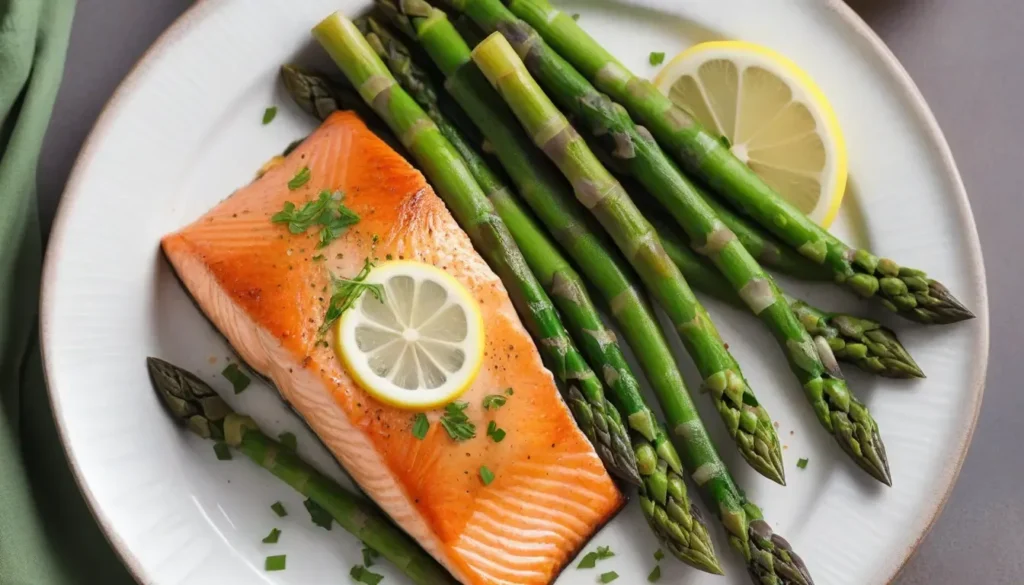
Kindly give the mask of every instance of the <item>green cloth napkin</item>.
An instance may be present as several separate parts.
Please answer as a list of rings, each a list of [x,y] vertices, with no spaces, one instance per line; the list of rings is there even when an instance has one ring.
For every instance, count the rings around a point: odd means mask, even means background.
[[[126,585],[134,583],[96,525],[72,477],[54,425],[41,371],[37,335],[41,247],[35,188],[37,161],[62,74],[75,0],[0,0],[0,585]]]

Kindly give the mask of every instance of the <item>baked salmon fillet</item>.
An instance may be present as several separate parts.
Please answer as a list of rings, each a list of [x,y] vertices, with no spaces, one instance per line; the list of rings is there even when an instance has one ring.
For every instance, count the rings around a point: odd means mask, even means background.
[[[187,227],[162,239],[162,249],[194,299],[246,362],[271,380],[372,499],[463,584],[549,584],[593,534],[620,509],[624,500],[593,449],[575,423],[501,284],[422,176],[349,111],[336,113],[280,163]],[[477,427],[477,438],[455,442],[438,423],[441,410],[426,413],[432,425],[423,441],[412,434],[413,413],[379,402],[355,384],[334,352],[335,335],[319,336],[329,298],[330,272],[349,277],[360,271],[366,258],[390,257],[420,261],[441,268],[467,288],[479,304],[485,323],[486,348],[480,373],[461,400],[469,404],[466,412]],[[344,192],[344,203],[362,219],[325,249],[317,249],[317,233],[294,234],[269,219],[289,201],[300,206],[323,190]],[[484,411],[482,398],[510,387],[515,392],[501,409]],[[499,444],[482,432],[491,419],[508,434]],[[287,183],[307,166],[309,181],[292,191]],[[485,487],[477,473],[485,465],[496,478]]]

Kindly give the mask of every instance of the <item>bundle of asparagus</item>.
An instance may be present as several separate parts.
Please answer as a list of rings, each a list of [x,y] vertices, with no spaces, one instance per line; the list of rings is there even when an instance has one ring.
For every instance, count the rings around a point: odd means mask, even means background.
[[[712,134],[660,92],[647,80],[634,75],[582,29],[569,15],[557,11],[545,0],[507,0],[511,11],[528,23],[549,43],[602,91],[626,108],[688,170],[714,188],[716,192],[807,258],[830,272],[834,280],[864,298],[877,298],[886,307],[904,317],[925,324],[946,324],[974,317],[941,283],[927,277],[923,271],[901,266],[893,260],[878,257],[867,250],[851,247],[815,223],[780,196]],[[453,0],[458,7],[468,9],[479,3],[474,0]]]
[[[691,329],[707,327],[704,319],[679,310],[679,295],[692,294],[677,268],[670,262],[652,228],[617,181],[599,161],[531,76],[532,71],[561,105],[588,125],[595,134],[608,137],[614,146],[611,155],[626,164],[645,188],[669,208],[680,226],[696,241],[749,307],[773,333],[822,426],[832,434],[842,449],[863,469],[883,483],[891,484],[890,472],[878,428],[866,407],[849,392],[830,347],[823,338],[812,339],[789,307],[777,286],[706,204],[651,137],[633,123],[626,111],[599,92],[525,23],[514,16],[497,0],[461,0],[455,5],[484,29],[501,32],[476,48],[474,58],[513,109],[538,146],[547,152],[573,184],[579,199],[595,214],[636,268],[685,338]],[[705,386],[713,391],[742,379],[737,367],[702,373]],[[518,57],[516,50],[525,55],[528,66]]]
[[[756,506],[747,500],[733,482],[701,424],[670,353],[650,310],[628,278],[629,270],[621,267],[616,255],[607,251],[601,238],[590,231],[589,222],[579,216],[571,199],[560,195],[566,189],[522,134],[469,59],[469,49],[441,13],[419,3],[404,2],[399,5],[383,3],[387,14],[405,32],[423,43],[427,52],[446,76],[446,87],[481,131],[524,197],[545,224],[611,304],[612,311],[649,376],[677,440],[686,466],[694,470],[701,491],[726,528],[730,542],[743,556],[756,583],[811,583],[806,568],[785,540],[773,534]]]

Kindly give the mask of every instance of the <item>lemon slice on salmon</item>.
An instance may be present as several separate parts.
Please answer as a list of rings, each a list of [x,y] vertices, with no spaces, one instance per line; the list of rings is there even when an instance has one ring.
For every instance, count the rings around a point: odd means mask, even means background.
[[[732,151],[783,197],[822,226],[829,227],[838,212],[847,181],[847,155],[844,139],[835,113],[822,92],[808,75],[787,58],[767,48],[743,41],[724,41],[698,44],[674,57],[656,76],[655,85],[675,103],[688,111],[710,131],[716,131],[728,141]]]
[[[338,321],[336,351],[356,383],[379,400],[400,408],[426,410],[452,401],[467,390],[479,372],[484,353],[484,326],[478,303],[465,287],[449,274],[429,264],[410,261],[394,261],[381,264],[370,271],[363,283],[380,285],[384,293],[379,300],[374,294],[362,294]]]

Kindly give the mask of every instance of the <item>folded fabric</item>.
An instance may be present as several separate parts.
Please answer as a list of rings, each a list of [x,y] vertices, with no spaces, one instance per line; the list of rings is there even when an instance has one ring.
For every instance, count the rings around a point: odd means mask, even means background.
[[[128,585],[134,582],[99,530],[74,482],[55,428],[41,370],[36,330],[37,324],[41,250],[35,191],[37,161],[62,74],[75,0],[0,0],[0,585]]]

